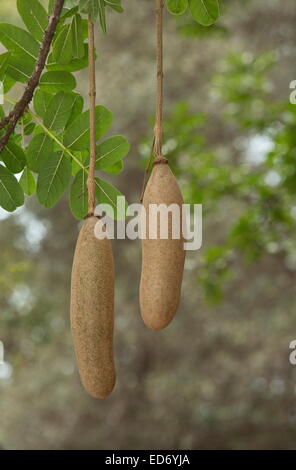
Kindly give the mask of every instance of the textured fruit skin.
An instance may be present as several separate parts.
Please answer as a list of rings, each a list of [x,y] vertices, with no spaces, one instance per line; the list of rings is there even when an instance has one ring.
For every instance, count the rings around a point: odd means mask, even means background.
[[[111,241],[107,239],[100,240],[95,237],[94,230],[96,223],[100,223],[97,217],[89,217],[84,222],[79,235],[74,256],[72,272],[71,291],[71,326],[78,367],[82,383],[87,392],[95,398],[105,398],[112,392],[115,382],[115,369],[113,355],[114,302],[114,266]]]
[[[147,327],[157,330],[165,328],[171,321],[175,315],[180,301],[181,289],[184,268],[185,252],[183,247],[184,239],[173,239],[171,223],[169,225],[169,239],[160,239],[159,234],[157,239],[148,239],[148,212],[149,204],[178,204],[182,211],[183,198],[176,179],[167,164],[157,164],[154,167],[147,185],[143,200],[143,204],[146,210],[146,230],[147,238],[142,240],[142,269],[140,287],[140,307],[143,320]]]

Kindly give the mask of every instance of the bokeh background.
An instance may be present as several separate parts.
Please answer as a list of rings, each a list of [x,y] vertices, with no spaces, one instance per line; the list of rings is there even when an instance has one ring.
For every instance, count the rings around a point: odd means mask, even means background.
[[[187,253],[182,300],[176,319],[164,332],[151,332],[144,327],[139,315],[138,290],[141,258],[139,242],[114,241],[116,269],[116,301],[115,352],[118,378],[114,393],[105,401],[98,401],[86,395],[80,384],[75,364],[69,324],[69,294],[71,263],[79,226],[70,213],[67,196],[52,210],[43,209],[34,198],[27,199],[25,207],[11,215],[2,211],[0,225],[0,340],[5,344],[5,365],[0,366],[0,448],[12,449],[296,449],[296,367],[289,362],[289,343],[296,338],[295,304],[296,258],[296,105],[289,104],[290,82],[296,79],[296,0],[221,0],[222,15],[217,25],[206,29],[192,23],[189,17],[165,16],[165,150],[182,187],[186,202],[203,204],[203,245],[200,251]],[[123,173],[111,179],[131,202],[138,202],[145,165],[152,139],[155,86],[154,16],[152,0],[123,0],[124,15],[109,14],[109,36],[97,35],[98,102],[110,108],[115,116],[112,133],[126,135],[132,145]],[[18,22],[15,0],[0,0],[0,21]],[[86,71],[79,73],[79,91],[87,95]]]

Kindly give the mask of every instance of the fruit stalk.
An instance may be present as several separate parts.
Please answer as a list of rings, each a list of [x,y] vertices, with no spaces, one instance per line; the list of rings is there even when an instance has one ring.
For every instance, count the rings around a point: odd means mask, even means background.
[[[94,25],[90,16],[89,15],[88,24],[89,48],[89,89],[90,111],[90,161],[89,172],[87,181],[88,195],[88,216],[94,215],[95,203],[95,173],[96,151],[96,128],[95,117],[96,95],[96,85],[95,62],[94,30]]]

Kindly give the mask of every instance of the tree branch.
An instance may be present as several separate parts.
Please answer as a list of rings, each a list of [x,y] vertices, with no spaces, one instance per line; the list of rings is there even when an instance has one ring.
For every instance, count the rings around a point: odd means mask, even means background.
[[[9,123],[9,125],[5,133],[0,140],[0,153],[1,153],[8,141],[16,126],[18,121],[22,116],[33,97],[34,92],[39,83],[41,75],[45,66],[52,42],[64,3],[64,0],[56,0],[52,15],[50,16],[48,26],[45,32],[38,58],[34,71],[28,82],[22,97],[8,116],[3,119],[0,124],[0,130]]]

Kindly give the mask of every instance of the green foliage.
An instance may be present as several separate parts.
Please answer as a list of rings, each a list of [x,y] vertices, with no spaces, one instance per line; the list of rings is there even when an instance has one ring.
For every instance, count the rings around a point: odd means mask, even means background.
[[[46,114],[48,105],[51,99],[51,95],[47,93],[39,88],[40,89],[37,89],[34,95],[34,101],[33,99],[34,108],[35,112],[41,117],[44,118],[45,114]]]
[[[106,20],[106,7],[110,7],[115,11],[119,13],[123,13],[123,9],[121,6],[121,0],[78,0],[75,4],[79,4],[79,9],[81,13],[89,14],[94,23],[99,17],[100,24],[103,32],[106,33],[107,29]]]
[[[106,33],[106,10],[109,8],[119,13],[123,11],[120,0],[66,0],[53,42],[44,73],[42,74],[39,86],[35,92],[33,102],[35,114],[29,109],[2,153],[1,157],[7,171],[12,173],[10,181],[14,181],[13,174],[23,171],[18,189],[29,195],[35,193],[35,180],[34,173],[38,174],[37,195],[40,203],[51,208],[64,193],[71,178],[71,173],[75,177],[70,196],[70,204],[73,214],[77,217],[83,217],[85,213],[87,164],[90,134],[89,129],[89,110],[83,111],[83,98],[73,91],[77,85],[73,73],[88,66],[87,20],[80,15],[90,15],[93,21],[99,20],[102,30]],[[33,73],[48,20],[47,12],[38,0],[17,0],[18,11],[27,30],[7,23],[0,24],[0,41],[8,51],[0,55],[0,79],[3,80],[5,94],[17,82],[25,84]],[[122,160],[129,151],[129,144],[122,136],[114,136],[97,145],[96,169],[115,174],[120,173],[123,168]],[[217,19],[219,13],[218,0],[167,0],[167,6],[170,12],[176,15],[181,15],[189,10],[197,23],[209,25]],[[112,121],[112,113],[103,106],[96,106],[96,136],[98,141],[109,129]],[[102,202],[114,202],[118,191],[109,184],[98,178],[97,183],[97,197]],[[49,0],[48,11],[52,15],[54,0]],[[4,196],[4,206],[8,206]]]
[[[47,72],[42,75],[40,82],[40,88],[46,92],[51,93],[55,93],[59,91],[63,91],[72,90],[76,87],[76,81],[74,77],[70,72],[64,71],[50,71],[52,72]]]
[[[71,174],[71,164],[69,159],[65,158],[63,152],[55,152],[50,156],[42,167],[39,174],[37,184],[37,196],[40,203],[46,207],[49,208],[54,206],[65,192],[70,180]]]
[[[85,52],[83,41],[83,29],[82,20],[80,15],[76,14],[73,18],[71,25],[72,41],[72,45],[73,57],[77,58],[81,58],[84,56]]]
[[[26,150],[27,164],[28,162],[28,168],[34,172],[38,173],[41,169],[45,163],[48,158],[52,155],[53,151],[53,142],[51,138],[47,135],[43,133],[39,133],[32,138]]]
[[[69,126],[82,112],[84,104],[84,101],[81,95],[80,95],[76,93],[73,96],[73,100],[71,108],[71,113],[67,122],[67,126]]]
[[[24,170],[20,179],[20,184],[23,189],[24,193],[29,196],[30,196],[35,193],[36,189],[36,184],[34,176],[27,166]]]
[[[38,41],[42,41],[47,25],[48,21],[47,14],[43,6],[36,0],[17,0],[17,8],[20,15],[24,23],[28,30]]]
[[[37,59],[39,51],[39,44],[34,38],[31,34],[21,28],[15,26],[10,24],[4,23],[0,23],[0,41],[7,50],[13,54],[17,56],[34,65]]]
[[[74,179],[74,181],[71,187],[70,196],[70,207],[73,215],[78,219],[83,219],[87,214],[88,207],[87,194],[86,184],[87,178],[87,174],[83,170],[79,170]]]
[[[29,79],[34,69],[34,67],[33,63],[29,62],[24,58],[23,57],[15,56],[12,55],[9,59],[9,62],[7,68],[7,74],[16,81],[19,82],[24,83],[28,82]]]
[[[128,153],[130,149],[130,146],[127,140],[121,136],[116,136],[108,139],[97,146],[96,157],[96,165],[95,167],[97,170],[104,169],[111,167],[123,159]]]
[[[64,144],[69,148],[73,150],[84,150],[89,148],[90,130],[90,124],[89,111],[86,111],[75,119],[66,130],[64,138]],[[111,125],[113,116],[111,112],[106,108],[100,105],[96,107],[96,136],[98,141]]]
[[[188,8],[192,17],[195,21],[201,25],[205,26],[209,26],[216,22],[219,17],[220,13],[219,8],[219,0],[166,0],[167,9],[171,13],[175,15],[181,15],[187,12]]]
[[[0,165],[0,203],[1,207],[10,212],[12,212],[19,206],[23,205],[24,201],[24,197],[22,189],[19,183],[13,174],[6,168]]]
[[[72,28],[70,24],[66,24],[61,30],[58,35],[54,43],[53,50],[53,57],[56,62],[62,65],[70,63],[73,53],[73,45]]]
[[[89,129],[89,110],[83,111],[84,101],[81,95],[73,91],[77,85],[73,73],[81,70],[88,66],[87,19],[82,17],[80,13],[90,14],[95,21],[99,17],[102,29],[106,31],[105,8],[109,7],[119,13],[123,12],[120,0],[105,1],[101,0],[66,0],[53,42],[46,66],[34,95],[33,102],[34,113],[30,108],[25,114],[0,156],[3,164],[1,165],[0,204],[5,210],[13,211],[24,201],[24,194],[30,196],[36,192],[35,173],[37,177],[37,196],[40,203],[46,207],[53,207],[65,192],[73,174],[74,178],[70,198],[70,206],[75,217],[82,218],[86,215],[87,195],[86,183],[90,134]],[[5,23],[0,24],[0,41],[7,51],[0,55],[0,78],[4,83],[5,94],[17,82],[26,84],[34,71],[40,47],[48,22],[47,12],[38,0],[17,0],[18,11],[27,30]],[[129,151],[129,144],[122,136],[115,136],[97,145],[97,154],[96,169],[114,173],[122,171],[122,160]],[[96,106],[96,135],[98,140],[110,129],[113,114],[103,106]],[[97,183],[97,197],[99,202],[114,201],[115,195],[120,194],[113,186],[98,178]],[[49,15],[53,12],[54,0],[50,0],[48,6]],[[12,174],[22,172],[19,184]],[[1,107],[1,119],[5,115]]]
[[[120,218],[121,215],[118,213],[117,198],[123,194],[111,184],[108,182],[100,178],[96,178],[95,182],[96,186],[96,196],[99,201],[103,204],[107,204],[112,207],[114,212],[107,210],[107,214],[111,217]]]
[[[188,6],[188,0],[166,0],[166,4],[168,9],[170,13],[177,15],[182,15],[187,10]]]
[[[199,23],[204,26],[208,26],[214,23],[218,19],[219,15],[219,5],[218,0],[189,0],[189,8],[193,18]]]
[[[72,57],[71,61],[69,63],[65,64],[61,64],[55,61],[52,54],[51,53],[48,59],[47,68],[50,71],[58,71],[63,70],[69,72],[76,72],[80,70],[85,69],[88,65],[88,48],[87,44],[83,44],[84,49],[84,53],[83,57],[80,58],[76,57]],[[74,47],[73,45],[73,49],[74,51]]]
[[[61,91],[52,97],[48,105],[46,112],[44,116],[44,125],[48,128],[57,131],[63,129],[66,125],[70,117],[72,111],[72,107],[75,99],[75,94],[68,93]]]
[[[108,139],[97,146],[97,150],[96,169],[112,173],[119,173],[122,169],[122,159],[128,154],[130,147],[128,142],[123,136],[115,136]],[[83,170],[76,171],[76,164],[74,170],[75,177],[71,188],[70,197],[70,204],[71,210],[74,216],[79,219],[84,218],[87,214],[87,190],[86,185],[87,175],[85,171]],[[118,217],[116,204],[117,200],[117,196],[123,196],[120,192],[109,183],[100,178],[96,178],[96,196],[100,203],[108,203],[114,208],[114,217]],[[82,153],[79,160],[86,164],[89,156]],[[79,157],[76,153],[75,157]]]
[[[0,78],[2,81],[4,77],[8,66],[8,62],[11,54],[8,52],[5,53],[0,55]]]
[[[18,145],[13,142],[8,142],[8,143],[3,150],[1,154],[1,157],[7,168],[8,169],[13,173],[18,173],[22,171],[26,164],[26,157],[24,152],[22,148]]]

